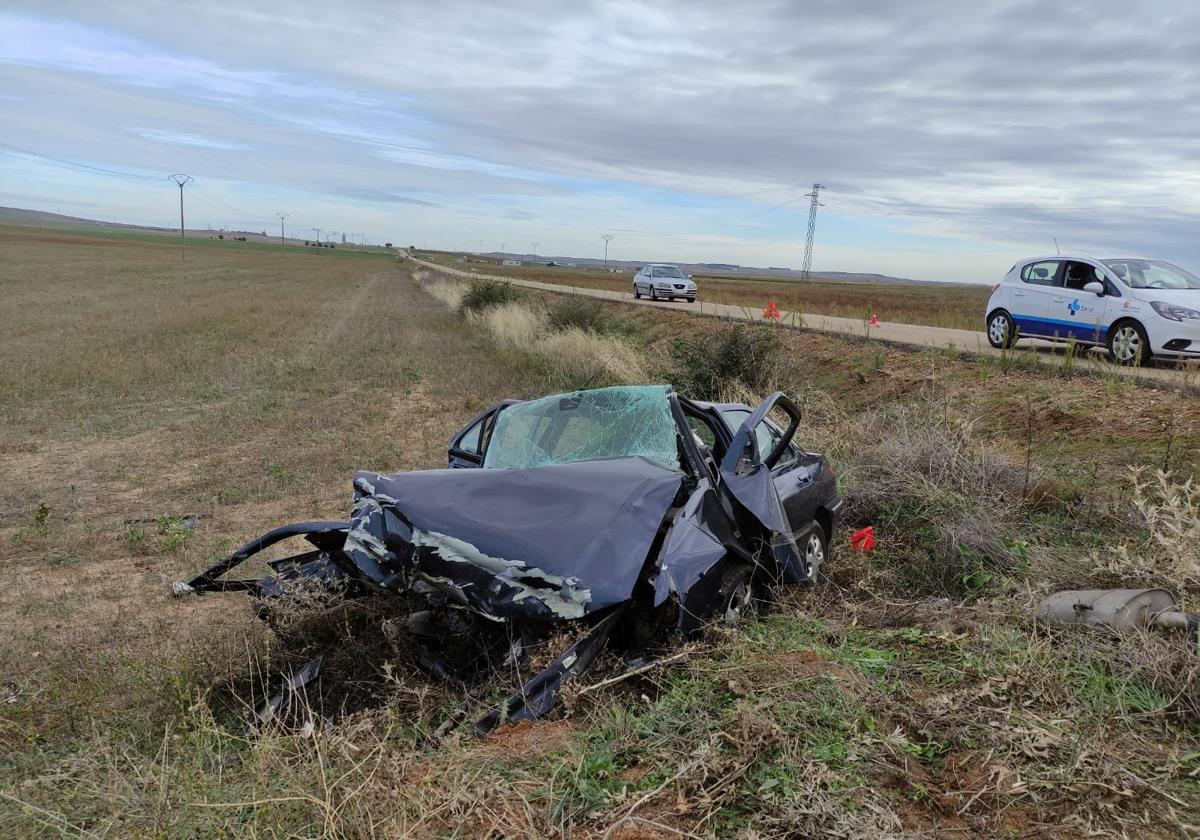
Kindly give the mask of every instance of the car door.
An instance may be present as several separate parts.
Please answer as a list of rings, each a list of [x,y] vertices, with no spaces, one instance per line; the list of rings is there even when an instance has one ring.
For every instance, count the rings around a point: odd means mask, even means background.
[[[735,432],[719,468],[722,488],[772,535],[772,547],[783,581],[798,582],[809,578],[810,571],[795,542],[795,534],[806,530],[811,523],[813,510],[806,513],[803,491],[815,478],[790,445],[800,421],[800,411],[782,392],[775,392],[750,413]],[[788,427],[780,432],[764,422],[774,408],[780,408],[789,418]]]
[[[1111,285],[1102,269],[1088,261],[1065,261],[1062,286],[1057,293],[1051,296],[1047,319],[1056,323],[1054,328],[1060,336],[1091,344],[1099,344],[1104,340],[1107,303],[1104,295],[1098,295],[1083,288],[1089,283],[1098,282],[1107,288]]]
[[[1015,285],[1012,292],[1012,316],[1019,332],[1027,336],[1053,337],[1055,333],[1054,323],[1049,320],[1052,298],[1062,294],[1061,288],[1063,265],[1062,260],[1042,260],[1024,265],[1020,274],[1020,283]]]
[[[818,505],[816,495],[808,491],[815,487],[822,468],[820,458],[801,451],[793,441],[788,443],[777,463],[769,470],[788,522],[794,533],[800,534],[810,527],[814,519]],[[786,433],[765,416],[754,429],[759,453],[770,452]],[[722,408],[721,415],[730,429],[735,429],[751,415],[751,410],[736,408]]]
[[[506,400],[490,407],[473,418],[452,437],[448,452],[448,467],[453,468],[481,468],[496,417],[502,409],[517,402],[513,400]]]

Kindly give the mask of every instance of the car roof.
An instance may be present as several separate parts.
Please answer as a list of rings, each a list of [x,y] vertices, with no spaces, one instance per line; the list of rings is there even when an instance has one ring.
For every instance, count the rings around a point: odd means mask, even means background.
[[[1049,261],[1053,260],[1057,261],[1068,260],[1089,260],[1095,262],[1101,262],[1127,260],[1156,260],[1156,258],[1139,256],[1124,256],[1120,257],[1104,256],[1104,257],[1088,254],[1058,254],[1032,257],[1019,259],[1017,264],[1023,264],[1032,262]]]

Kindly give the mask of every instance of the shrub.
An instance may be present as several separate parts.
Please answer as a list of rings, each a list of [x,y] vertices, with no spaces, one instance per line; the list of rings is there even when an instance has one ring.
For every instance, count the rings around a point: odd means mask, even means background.
[[[484,280],[471,283],[460,303],[460,308],[465,312],[478,312],[493,307],[520,300],[524,297],[523,291],[509,282]]]
[[[843,517],[848,529],[872,524],[881,532],[880,559],[901,575],[900,586],[927,593],[969,595],[983,589],[999,575],[1016,569],[1024,560],[1028,511],[1045,500],[1031,499],[1026,470],[995,451],[975,433],[973,424],[946,418],[928,401],[847,417],[835,425],[833,447],[846,501]]]
[[[575,328],[598,333],[605,333],[615,331],[617,325],[614,319],[593,299],[572,295],[561,298],[547,313],[547,321],[553,329],[560,330]]]
[[[776,330],[770,327],[733,324],[713,334],[678,338],[672,343],[671,354],[674,364],[671,380],[678,390],[692,399],[715,400],[722,391],[737,384],[753,389],[767,389],[775,377],[779,364],[781,342]]]

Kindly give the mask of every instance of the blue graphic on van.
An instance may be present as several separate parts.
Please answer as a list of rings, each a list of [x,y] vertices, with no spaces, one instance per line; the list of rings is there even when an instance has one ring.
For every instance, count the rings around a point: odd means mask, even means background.
[[[1081,310],[1081,305],[1078,299],[1074,299],[1068,306],[1071,316],[1073,317]]]

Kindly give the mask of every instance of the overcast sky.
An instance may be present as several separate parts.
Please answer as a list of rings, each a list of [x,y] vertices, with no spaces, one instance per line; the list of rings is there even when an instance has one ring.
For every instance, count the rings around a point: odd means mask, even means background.
[[[825,186],[814,268],[981,282],[996,279],[1019,257],[1065,249],[1160,256],[1200,272],[1200,1],[1126,2],[853,2],[504,2],[328,2],[315,6],[238,2],[4,2],[0,23],[0,143],[137,177],[82,171],[0,147],[0,204],[155,225],[176,220],[178,192],[162,178],[172,172],[190,173],[189,224],[278,229],[275,211],[287,211],[290,235],[305,236],[314,225],[404,244],[520,252],[600,257],[607,232],[613,258],[800,266],[810,184]]]

